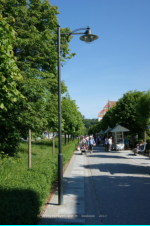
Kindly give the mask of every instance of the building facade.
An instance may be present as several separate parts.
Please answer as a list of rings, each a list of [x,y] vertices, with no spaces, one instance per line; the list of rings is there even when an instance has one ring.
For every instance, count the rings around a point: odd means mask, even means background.
[[[109,109],[116,105],[117,101],[109,101],[108,99],[108,103],[104,106],[103,110],[100,111],[98,115],[98,121],[100,121]]]

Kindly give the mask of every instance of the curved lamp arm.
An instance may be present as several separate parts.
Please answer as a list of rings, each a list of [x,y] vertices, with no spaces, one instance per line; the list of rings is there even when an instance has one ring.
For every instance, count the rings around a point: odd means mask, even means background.
[[[91,28],[88,27],[86,28],[79,28],[74,30],[69,33],[61,33],[61,35],[67,35],[65,34],[71,35],[71,34],[80,30],[86,30]],[[85,34],[83,33],[75,33],[78,34]]]
[[[60,33],[60,35],[66,35],[66,38],[65,38],[61,48],[60,51],[61,52],[62,52],[63,46],[65,42],[65,41],[70,35],[75,34],[86,34],[87,32],[88,30],[89,32],[90,27],[89,29],[89,25],[87,28],[79,28],[74,30],[69,33]],[[86,30],[86,32],[82,33],[77,33],[75,32],[79,31],[82,30]]]

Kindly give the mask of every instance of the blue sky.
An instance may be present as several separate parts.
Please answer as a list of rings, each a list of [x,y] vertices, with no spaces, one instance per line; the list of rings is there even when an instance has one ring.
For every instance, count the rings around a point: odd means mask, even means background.
[[[99,39],[90,44],[80,41],[80,35],[75,35],[69,46],[72,52],[76,52],[76,56],[67,62],[61,69],[61,76],[68,88],[69,94],[79,107],[80,112],[87,118],[97,118],[99,113],[108,101],[117,101],[125,93],[130,90],[147,91],[150,87],[150,0],[69,0],[50,0],[51,5],[57,5],[60,13],[58,16],[59,23],[63,28],[68,27],[72,30],[89,26],[94,34],[98,35]]]

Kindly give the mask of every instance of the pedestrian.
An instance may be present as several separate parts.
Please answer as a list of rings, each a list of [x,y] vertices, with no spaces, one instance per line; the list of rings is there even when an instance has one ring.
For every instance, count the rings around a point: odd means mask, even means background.
[[[109,151],[111,151],[112,147],[112,137],[110,137],[108,141],[109,145]]]
[[[81,142],[81,149],[85,144],[86,146],[86,140],[83,135]]]
[[[95,141],[91,138],[93,137],[91,135],[88,143],[91,155],[93,152],[93,146],[95,145]]]
[[[128,139],[126,135],[124,140],[125,146],[126,151],[128,148]]]
[[[108,137],[106,137],[105,140],[105,151],[108,151]]]
[[[87,135],[85,139],[86,139],[86,150],[88,150],[88,145],[89,137]]]

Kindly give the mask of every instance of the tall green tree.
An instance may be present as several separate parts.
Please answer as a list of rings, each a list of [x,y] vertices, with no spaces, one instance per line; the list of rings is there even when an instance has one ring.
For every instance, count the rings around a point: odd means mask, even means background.
[[[13,49],[13,45],[15,41],[15,32],[11,26],[8,23],[2,16],[0,13],[0,81],[0,109],[5,110],[11,106],[14,105],[12,104],[18,100],[18,99],[23,97],[23,95],[18,91],[17,86],[17,81],[22,81],[22,77],[16,64],[16,60],[14,56]]]
[[[88,132],[89,135],[93,134],[96,135],[94,134],[99,133],[102,128],[102,120],[98,122],[92,126],[90,128]]]
[[[97,119],[85,119],[84,117],[84,123],[86,128],[89,129],[89,127],[90,127],[95,124],[97,123]]]
[[[18,134],[18,140],[19,138],[19,134],[26,135],[29,127],[33,131],[37,131],[43,128],[48,124],[47,120],[49,116],[48,110],[51,106],[48,101],[51,95],[58,95],[57,68],[57,26],[58,22],[57,18],[58,10],[58,6],[53,6],[46,0],[43,1],[39,0],[33,0],[29,1],[23,0],[7,0],[1,2],[2,16],[9,19],[9,25],[13,27],[16,33],[16,39],[13,45],[14,56],[17,58],[17,65],[23,78],[22,83],[18,82],[16,88],[27,98],[22,101],[16,103],[8,109],[7,113],[2,113],[0,116],[4,121],[0,124],[5,131],[2,136],[2,139],[8,135],[7,140],[14,136],[11,134]],[[69,59],[75,55],[74,53],[70,53],[69,47],[69,43],[72,37],[70,36],[64,41],[65,37],[61,37],[61,43],[64,43],[61,54],[61,61],[63,62],[67,59]],[[62,81],[62,93],[66,92],[66,86]],[[70,28],[61,29],[62,32],[70,32]],[[9,125],[13,129],[10,131]]]
[[[146,142],[146,131],[148,127],[150,124],[150,90],[148,90],[145,94],[145,92],[140,95],[137,101],[136,108],[138,119],[138,121],[141,126],[143,130],[143,141]]]
[[[81,113],[80,113],[76,104],[74,100],[73,101],[68,93],[63,97],[62,98],[62,117],[64,120],[64,133],[74,135],[81,135],[85,127],[84,126],[84,125]]]
[[[114,105],[114,107],[109,109],[105,114],[100,122],[101,122],[100,126],[101,124],[101,128],[104,132],[108,127],[108,125],[111,129],[112,128],[116,125],[116,121],[117,119],[115,118],[116,114],[116,108]]]
[[[138,98],[142,95],[142,92],[135,90],[137,91],[130,91],[124,94],[122,98],[120,98],[115,107],[115,113],[112,118],[112,120],[116,123],[120,124],[125,127],[129,129],[132,136],[132,144],[134,147],[134,137],[138,132],[140,135],[141,130],[140,123],[139,125],[139,120],[136,109],[136,106]]]
[[[143,92],[137,91],[130,91],[122,95],[124,96],[118,100],[117,104],[113,108],[109,109],[103,117],[101,121],[92,127],[90,129],[89,133],[94,132],[92,133],[96,133],[98,132],[102,129],[104,131],[110,126],[112,129],[116,124],[117,123],[129,129],[132,136],[132,143],[134,146],[134,136],[138,133],[140,138],[142,129],[141,125],[141,122],[138,111],[137,112],[137,102],[141,100],[140,97],[142,98],[144,94]],[[139,107],[141,105],[139,104],[138,104]]]

